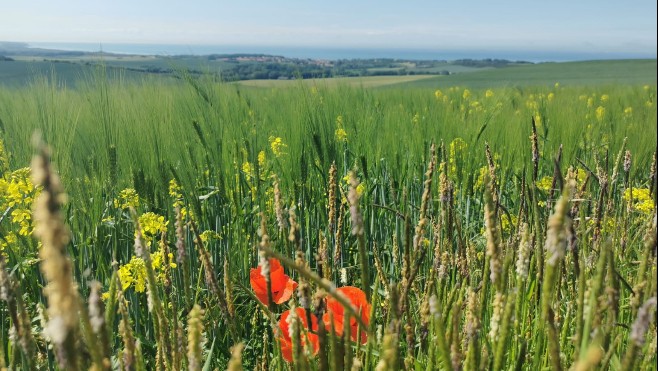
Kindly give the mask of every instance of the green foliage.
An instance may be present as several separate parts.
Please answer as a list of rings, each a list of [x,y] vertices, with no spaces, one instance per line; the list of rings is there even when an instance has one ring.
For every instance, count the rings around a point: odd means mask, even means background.
[[[302,258],[308,268],[289,264],[285,272],[296,280],[306,279],[314,293],[320,285],[312,279],[326,258],[324,276],[339,285],[359,286],[367,281],[373,305],[367,344],[360,346],[330,335],[325,341],[327,364],[342,365],[358,361],[368,370],[385,364],[392,368],[537,369],[591,363],[602,368],[632,357],[635,367],[654,368],[656,324],[646,325],[646,343],[637,343],[637,318],[656,316],[647,299],[656,295],[655,225],[655,179],[650,176],[656,145],[656,86],[640,84],[581,85],[559,81],[548,86],[485,88],[444,87],[451,79],[429,88],[366,89],[344,85],[302,84],[290,89],[260,89],[222,83],[211,75],[187,76],[183,79],[121,79],[100,69],[74,88],[60,85],[56,76],[36,78],[27,88],[0,88],[0,133],[8,165],[3,177],[31,163],[30,136],[37,129],[53,149],[53,159],[69,197],[62,213],[72,233],[67,249],[82,299],[90,297],[90,281],[101,282],[113,365],[132,362],[127,354],[137,357],[136,367],[180,369],[191,363],[204,368],[226,368],[234,345],[243,342],[242,363],[248,370],[264,363],[271,368],[287,369],[269,323],[290,305],[261,306],[249,288],[249,271],[258,265],[259,227],[263,213],[271,249],[292,260]],[[0,223],[2,251],[8,274],[19,282],[27,318],[36,318],[45,301],[34,236],[18,234],[19,223],[3,216]],[[34,321],[31,327],[38,357],[27,361],[17,339],[9,336],[14,320],[10,301],[0,297],[0,362],[16,368],[33,361],[42,369],[56,369],[54,356],[43,335],[44,322]],[[567,241],[567,250],[556,266],[546,271],[544,241]],[[549,239],[545,232],[556,203],[566,215],[554,229],[566,235]],[[353,228],[348,201],[359,203],[364,235],[350,235]],[[538,173],[532,180],[531,119],[537,123]],[[488,228],[500,228],[491,249],[487,248],[484,189],[488,186]],[[328,205],[329,169],[336,163],[336,203]],[[572,177],[576,185],[574,196],[558,204],[562,184]],[[277,211],[294,209],[296,232],[277,218]],[[327,208],[338,206],[339,224],[329,224]],[[494,285],[489,278],[492,257],[500,276]],[[141,223],[141,249],[135,250],[137,222]],[[343,180],[353,170],[360,185]],[[10,189],[0,188],[3,208]],[[630,150],[628,171],[620,160]],[[80,343],[92,347],[90,331]],[[528,261],[516,263],[522,249]],[[485,154],[485,143],[492,149],[489,160]],[[330,249],[324,258],[318,246]],[[272,175],[278,177],[278,197]],[[82,362],[91,362],[85,351]]]

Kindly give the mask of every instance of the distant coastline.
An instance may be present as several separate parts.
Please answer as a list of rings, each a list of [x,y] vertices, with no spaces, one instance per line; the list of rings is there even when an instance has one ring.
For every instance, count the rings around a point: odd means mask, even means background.
[[[483,59],[487,58],[526,61],[535,63],[546,62],[560,62],[594,60],[627,59],[656,59],[656,52],[638,53],[614,52],[605,53],[595,52],[510,50],[458,50],[382,48],[343,48],[321,47],[265,46],[206,45],[158,44],[118,43],[90,43],[31,42],[25,43],[29,48],[87,52],[102,52],[116,54],[168,56],[185,55],[200,55],[245,53],[277,55],[289,58],[334,60],[347,59],[361,59],[388,58],[410,60],[445,60],[468,59]]]

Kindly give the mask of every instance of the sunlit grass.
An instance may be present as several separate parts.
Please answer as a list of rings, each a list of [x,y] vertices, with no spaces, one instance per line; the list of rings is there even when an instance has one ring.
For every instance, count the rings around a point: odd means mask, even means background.
[[[97,74],[73,90],[43,77],[24,89],[0,89],[0,225],[2,257],[0,267],[0,367],[15,369],[190,369],[236,367],[274,369],[429,369],[656,368],[655,322],[656,270],[655,85],[568,86],[474,89],[459,87],[372,90],[361,85],[292,82],[290,89],[258,89],[206,79],[181,81],[147,80],[137,84]],[[64,198],[40,175],[32,182],[26,169],[36,150],[29,144],[36,129],[51,147],[53,168],[40,165],[47,174],[56,170],[68,195]],[[78,342],[52,335],[60,302],[59,289],[42,290],[46,287],[65,287],[73,321],[65,321],[66,334],[74,334]],[[42,238],[56,224],[39,222],[52,219],[65,224],[61,248]],[[50,195],[59,212],[44,214],[43,203],[32,212],[39,196]],[[69,276],[74,284],[61,284]]]

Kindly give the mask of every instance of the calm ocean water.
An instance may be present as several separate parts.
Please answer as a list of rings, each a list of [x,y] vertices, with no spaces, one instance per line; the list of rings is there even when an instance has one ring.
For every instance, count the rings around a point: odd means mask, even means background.
[[[331,60],[344,59],[389,58],[424,60],[451,60],[467,58],[476,59],[492,58],[536,62],[556,61],[554,62],[608,59],[656,58],[656,53],[649,51],[645,53],[597,52],[502,50],[442,50],[420,49],[372,48],[326,48],[304,47],[268,46],[240,46],[168,44],[76,43],[31,42],[29,46],[35,48],[40,48],[91,52],[104,51],[110,53],[148,55],[201,55],[231,53],[258,53],[283,56],[291,58],[306,58]]]

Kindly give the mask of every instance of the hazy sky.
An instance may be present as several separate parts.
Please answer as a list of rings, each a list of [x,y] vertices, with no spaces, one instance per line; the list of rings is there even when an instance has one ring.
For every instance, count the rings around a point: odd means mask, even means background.
[[[590,52],[629,52],[656,53],[656,0],[560,0],[538,1],[528,0],[412,1],[370,0],[304,1],[300,0],[236,1],[199,0],[194,1],[150,0],[71,0],[63,1],[41,0],[0,0],[0,41],[59,42],[199,44],[395,48],[460,49],[566,50]]]

